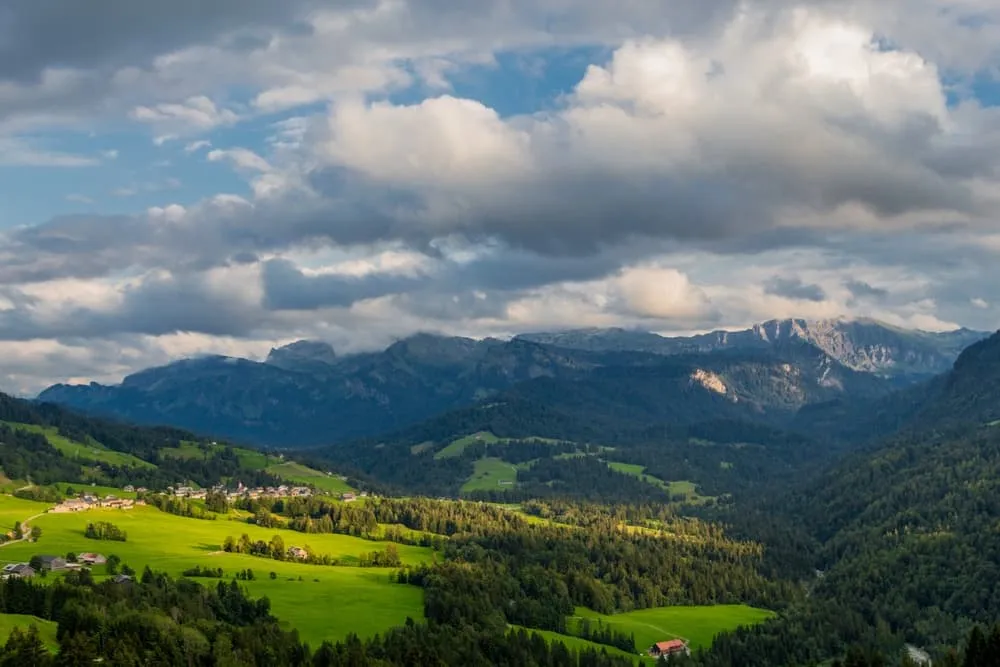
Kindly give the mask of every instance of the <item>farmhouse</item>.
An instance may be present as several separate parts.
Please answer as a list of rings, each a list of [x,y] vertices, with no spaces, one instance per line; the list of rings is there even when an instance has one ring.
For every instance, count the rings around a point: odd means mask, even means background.
[[[4,578],[10,577],[27,578],[34,576],[35,570],[26,563],[20,563],[16,564],[9,564],[4,567],[2,573]]]
[[[106,557],[101,554],[96,553],[86,552],[78,555],[78,561],[87,565],[99,565],[107,563]]]
[[[49,555],[39,556],[42,570],[53,571],[64,570],[67,566],[67,561],[61,557]]]
[[[356,495],[353,493],[342,493],[341,496],[341,500],[345,502],[352,502],[356,500]]]
[[[308,557],[308,553],[303,547],[293,546],[288,549],[288,554],[292,557],[298,559],[305,559]]]
[[[690,655],[690,650],[686,642],[680,639],[674,639],[672,640],[663,641],[653,644],[648,650],[648,656],[656,658],[680,654]]]

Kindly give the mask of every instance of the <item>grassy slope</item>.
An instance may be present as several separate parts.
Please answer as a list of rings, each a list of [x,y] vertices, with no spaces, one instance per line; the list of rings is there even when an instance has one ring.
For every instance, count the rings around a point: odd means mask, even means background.
[[[345,481],[334,475],[328,475],[323,472],[292,461],[281,463],[276,463],[265,468],[266,472],[270,473],[288,481],[304,484],[310,484],[321,490],[336,494],[353,491],[354,489]]]
[[[577,617],[601,621],[622,632],[634,634],[637,648],[643,651],[655,642],[679,637],[688,640],[692,648],[709,646],[716,635],[722,631],[734,629],[739,626],[759,623],[772,616],[773,612],[742,605],[719,605],[715,606],[679,606],[648,609],[613,615],[604,615],[582,607],[576,609]]]
[[[479,432],[455,440],[439,451],[433,456],[437,459],[455,457],[460,456],[467,446],[480,442],[487,443],[495,443],[500,439],[490,432]]]
[[[293,461],[282,462],[280,458],[258,451],[240,448],[233,448],[243,467],[269,472],[291,483],[310,484],[322,491],[338,494],[355,490],[335,475],[330,475]],[[223,448],[223,445],[199,445],[195,443],[185,442],[179,447],[161,449],[162,456],[189,459],[204,459],[213,452]]]
[[[205,459],[216,452],[225,449],[223,445],[200,444],[192,442],[182,442],[181,446],[174,448],[162,448],[160,451],[163,456],[169,458],[196,459]],[[272,463],[278,462],[278,459],[259,451],[241,448],[232,448],[242,466],[251,469],[263,469]]]
[[[53,505],[20,499],[10,496],[0,496],[0,533],[5,533],[12,530],[16,522],[22,522],[30,517],[43,512]],[[3,549],[0,549],[0,558],[3,558]]]
[[[416,587],[388,583],[389,569],[320,566],[271,560],[219,551],[226,535],[237,537],[245,532],[253,539],[268,539],[278,533],[287,545],[307,545],[316,552],[330,554],[350,562],[363,553],[384,548],[385,544],[342,535],[305,534],[281,529],[266,529],[222,518],[214,522],[183,518],[142,507],[127,511],[96,510],[75,514],[47,514],[32,522],[44,531],[38,544],[16,543],[0,549],[0,562],[26,562],[34,554],[60,554],[87,551],[116,554],[138,571],[146,565],[176,576],[194,565],[222,567],[228,576],[249,567],[259,578],[245,584],[252,595],[271,598],[273,614],[290,627],[298,629],[304,640],[317,647],[324,639],[338,640],[353,632],[366,636],[405,622],[406,617],[422,618],[422,591]],[[98,520],[112,521],[128,533],[128,542],[98,542],[82,536],[87,523]],[[409,564],[430,560],[432,552],[426,548],[397,545],[401,558]],[[0,496],[0,515],[21,516],[25,510],[37,510],[38,504],[12,506],[14,498]],[[273,570],[279,577],[272,581],[267,574]],[[208,585],[214,580],[201,580]]]
[[[493,490],[510,488],[514,485],[499,485],[500,480],[516,482],[516,467],[498,458],[484,458],[476,461],[473,474],[461,487],[461,492],[469,492],[481,490]]]
[[[54,653],[58,648],[58,642],[56,638],[57,624],[53,621],[44,620],[30,615],[12,614],[0,614],[0,644],[5,643],[15,626],[25,632],[32,625],[37,627],[40,637],[47,648]]]
[[[530,634],[536,633],[545,638],[547,642],[559,641],[566,645],[570,650],[577,651],[581,651],[587,649],[593,649],[599,652],[603,650],[610,655],[632,658],[635,662],[639,662],[638,657],[614,647],[604,645],[579,638],[550,631],[542,630],[531,628],[522,628]],[[522,626],[510,626],[514,630],[521,629]]]
[[[82,443],[71,440],[59,434],[57,428],[10,422],[4,422],[9,426],[16,429],[44,435],[50,444],[67,458],[78,460],[101,462],[119,466],[146,467],[155,467],[154,465],[132,455],[111,450],[96,442]]]
[[[708,498],[697,494],[695,484],[689,481],[665,481],[651,475],[645,474],[645,467],[637,464],[632,464],[610,461],[607,465],[615,471],[634,476],[644,481],[667,491],[672,495],[686,495],[689,502],[702,502]]]

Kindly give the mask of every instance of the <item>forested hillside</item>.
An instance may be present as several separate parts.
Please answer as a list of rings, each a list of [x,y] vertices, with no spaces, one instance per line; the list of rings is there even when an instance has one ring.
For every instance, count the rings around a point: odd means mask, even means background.
[[[1000,425],[990,420],[1000,403],[997,367],[1000,336],[994,336],[964,352],[942,383],[942,389],[921,408],[919,417],[904,430],[866,451],[853,454],[814,480],[805,481],[791,494],[776,493],[756,508],[789,528],[785,534],[771,533],[776,542],[798,533],[815,541],[816,575],[809,584],[810,595],[794,612],[763,626],[726,638],[718,650],[743,655],[772,655],[778,664],[803,663],[832,655],[842,643],[863,643],[882,650],[899,648],[906,642],[942,651],[977,623],[993,623],[1000,615],[1000,599],[996,586],[1000,547],[997,519],[1000,509]],[[759,526],[760,520],[746,508],[732,510],[731,521]],[[744,664],[773,664],[762,658]],[[779,643],[781,652],[767,651]]]
[[[210,445],[208,441],[185,431],[168,427],[143,427],[80,415],[55,405],[34,403],[0,394],[0,469],[8,479],[19,480],[26,484],[46,485],[54,482],[95,483],[119,487],[129,485],[160,489],[180,483],[193,483],[207,487],[223,480],[237,477],[249,485],[277,483],[278,478],[259,467],[245,465],[234,448],[223,445]],[[186,443],[189,447],[204,446],[203,456],[193,457],[168,455]]]

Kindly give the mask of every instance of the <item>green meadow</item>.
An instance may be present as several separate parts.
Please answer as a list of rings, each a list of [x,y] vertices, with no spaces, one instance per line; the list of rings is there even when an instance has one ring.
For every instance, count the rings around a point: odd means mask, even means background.
[[[206,460],[217,452],[225,449],[224,445],[204,443],[199,443],[188,441],[182,441],[179,447],[160,448],[161,456],[167,458],[190,459]],[[272,463],[277,463],[279,459],[260,451],[241,448],[232,448],[242,466],[252,469],[263,469]]]
[[[586,608],[578,607],[574,619],[577,623],[583,618],[600,621],[619,631],[634,635],[637,649],[643,652],[655,642],[678,638],[688,641],[691,648],[708,647],[717,634],[746,625],[755,625],[773,616],[773,612],[744,605],[716,605],[712,606],[676,606],[647,609],[612,615],[601,614]]]
[[[480,442],[488,444],[498,442],[499,438],[492,433],[483,431],[460,438],[453,441],[435,454],[434,458],[437,459],[457,457],[461,455],[468,446]]]
[[[33,516],[44,512],[51,507],[51,504],[37,502],[4,495],[0,497],[0,533],[5,533],[13,529],[15,523],[23,521]],[[1,559],[4,551],[0,550]]]
[[[550,644],[554,641],[563,642],[571,651],[582,651],[588,649],[592,649],[599,652],[604,651],[611,655],[631,658],[638,663],[638,656],[636,656],[617,648],[589,641],[581,638],[549,631],[530,628],[522,628],[522,626],[510,626],[513,631],[523,629],[530,635],[535,632],[547,640]]]
[[[266,466],[265,471],[289,482],[312,485],[317,489],[331,493],[337,494],[354,491],[352,487],[338,476],[329,474],[292,461]]]
[[[388,582],[392,568],[364,568],[348,565],[334,567],[274,560],[220,551],[226,536],[238,537],[245,532],[254,540],[280,535],[287,546],[303,546],[318,554],[329,554],[346,563],[356,562],[361,554],[385,548],[387,544],[344,535],[326,534],[305,534],[289,530],[262,528],[222,516],[214,521],[185,518],[161,512],[148,506],[127,510],[92,510],[80,513],[46,514],[31,521],[44,531],[38,543],[14,542],[0,549],[0,563],[28,561],[35,554],[64,555],[69,552],[95,551],[107,555],[113,553],[139,572],[145,566],[177,576],[195,565],[223,568],[227,579],[238,571],[252,568],[257,578],[244,584],[253,596],[268,596],[273,613],[286,627],[297,629],[304,640],[317,647],[321,641],[342,639],[350,633],[368,636],[405,622],[406,618],[422,619],[422,589]],[[0,520],[10,516],[9,523],[36,514],[47,506],[6,496],[0,497]],[[94,541],[83,536],[86,524],[98,520],[110,521],[128,533],[126,542]],[[431,549],[395,544],[403,562],[413,564],[433,559]],[[215,580],[204,578],[201,583],[214,586]]]
[[[60,435],[57,428],[11,422],[4,422],[12,428],[43,435],[53,447],[61,452],[65,457],[76,460],[97,462],[120,466],[145,467],[155,467],[154,465],[132,455],[111,450],[92,440],[86,443],[77,442]]]
[[[509,488],[513,487],[516,482],[517,476],[516,468],[511,464],[496,458],[483,458],[474,462],[474,471],[470,477],[461,487],[461,492],[465,493],[482,490],[493,490]],[[500,485],[501,480],[511,484]]]
[[[33,625],[38,629],[41,640],[49,650],[55,652],[58,648],[58,642],[56,638],[57,628],[56,622],[42,619],[30,615],[14,614],[0,614],[0,644],[5,643],[15,627],[25,631]]]
[[[665,490],[673,496],[682,495],[686,497],[687,502],[696,503],[704,502],[709,497],[698,495],[695,484],[689,481],[666,481],[645,473],[645,467],[641,465],[610,461],[606,464],[613,470],[636,477],[643,481]]]

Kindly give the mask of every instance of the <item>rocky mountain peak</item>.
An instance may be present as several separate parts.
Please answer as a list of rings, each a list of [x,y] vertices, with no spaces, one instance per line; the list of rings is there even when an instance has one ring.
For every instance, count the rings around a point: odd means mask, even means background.
[[[283,346],[271,349],[265,363],[289,370],[293,370],[306,366],[314,366],[318,364],[330,365],[337,362],[337,356],[332,346],[325,342],[312,340],[300,340]]]

